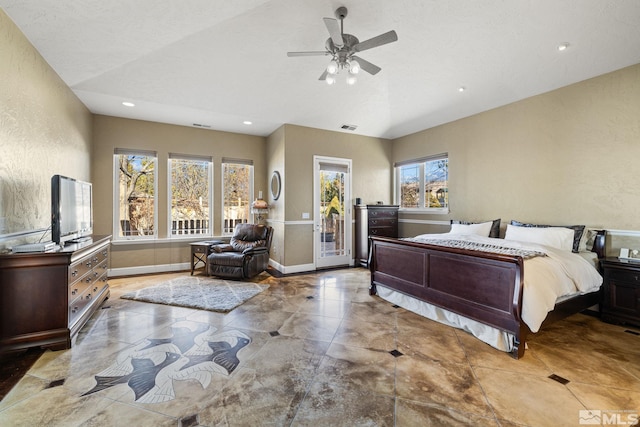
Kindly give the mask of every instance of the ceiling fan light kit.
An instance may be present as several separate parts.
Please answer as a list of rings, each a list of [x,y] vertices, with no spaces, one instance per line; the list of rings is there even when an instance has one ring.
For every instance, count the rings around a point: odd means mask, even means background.
[[[343,33],[343,21],[347,14],[346,7],[340,7],[334,12],[337,19],[329,18],[322,18],[330,36],[325,43],[325,51],[287,52],[288,57],[305,56],[331,56],[332,58],[326,69],[319,78],[330,85],[335,84],[337,74],[342,70],[347,70],[348,74],[346,80],[347,84],[352,85],[356,83],[358,74],[361,69],[372,75],[378,74],[381,68],[355,55],[362,51],[397,41],[397,34],[393,30],[361,42],[353,35]]]

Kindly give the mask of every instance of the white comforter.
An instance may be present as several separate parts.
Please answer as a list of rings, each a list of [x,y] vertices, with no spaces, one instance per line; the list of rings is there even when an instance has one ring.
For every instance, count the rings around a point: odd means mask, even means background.
[[[453,234],[427,234],[416,236],[415,240],[421,240],[428,244],[428,239],[446,239],[470,241],[543,252],[547,255],[524,260],[524,272],[523,303],[521,316],[532,332],[537,332],[549,311],[553,310],[557,301],[573,295],[590,293],[599,289],[602,283],[602,278],[593,265],[583,257],[569,251],[562,251],[549,246],[537,244],[471,235]]]

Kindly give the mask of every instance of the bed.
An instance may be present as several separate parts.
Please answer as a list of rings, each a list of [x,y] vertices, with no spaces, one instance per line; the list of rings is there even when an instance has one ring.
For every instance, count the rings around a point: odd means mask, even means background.
[[[370,295],[377,295],[390,302],[434,320],[465,330],[495,348],[509,353],[516,359],[524,355],[527,334],[538,330],[545,325],[598,304],[600,300],[602,278],[598,271],[598,259],[605,257],[605,234],[604,230],[593,230],[588,250],[579,251],[578,240],[585,241],[582,237],[576,239],[574,247],[568,250],[528,241],[524,242],[517,240],[521,233],[543,233],[509,225],[506,232],[513,231],[509,240],[458,231],[444,234],[418,236],[407,239],[370,236],[369,268],[371,272]],[[556,281],[554,275],[563,269],[568,278]],[[542,300],[542,306],[538,308],[538,300]],[[570,261],[566,266],[565,259]]]

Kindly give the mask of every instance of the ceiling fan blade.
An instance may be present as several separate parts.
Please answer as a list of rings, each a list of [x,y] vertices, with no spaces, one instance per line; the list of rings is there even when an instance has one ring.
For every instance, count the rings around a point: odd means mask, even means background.
[[[381,71],[381,68],[361,58],[356,56],[352,56],[353,59],[356,60],[362,69],[372,75],[374,75]]]
[[[318,80],[322,80],[322,81],[326,80],[327,74],[328,76],[328,72],[326,69],[321,75]]]
[[[397,41],[398,39],[396,32],[392,30],[386,33],[377,36],[359,43],[353,46],[353,51],[359,52],[379,46],[393,42]]]
[[[303,51],[301,52],[287,52],[287,56],[289,57],[308,56],[324,56],[329,55],[329,52],[323,51]]]
[[[339,48],[343,46],[344,43],[339,23],[336,19],[328,18],[323,18],[323,19],[334,45]]]

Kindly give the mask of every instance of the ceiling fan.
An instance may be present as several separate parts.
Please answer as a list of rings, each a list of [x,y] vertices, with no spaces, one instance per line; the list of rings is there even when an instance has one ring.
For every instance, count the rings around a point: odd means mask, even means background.
[[[396,32],[392,30],[361,42],[354,35],[343,33],[343,21],[348,12],[346,7],[340,7],[334,12],[337,19],[329,18],[323,18],[330,36],[325,43],[325,51],[288,52],[287,56],[291,57],[302,56],[333,56],[327,68],[318,79],[324,80],[329,84],[335,83],[337,74],[341,70],[348,70],[347,83],[353,85],[356,81],[356,75],[361,69],[372,75],[378,74],[381,68],[359,57],[356,53],[393,42],[398,40]]]

